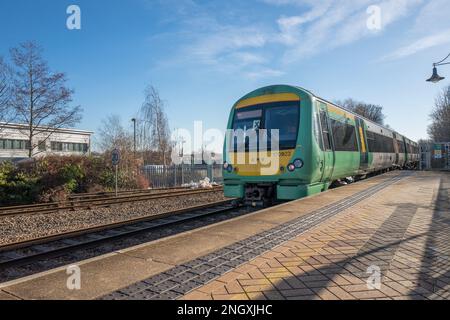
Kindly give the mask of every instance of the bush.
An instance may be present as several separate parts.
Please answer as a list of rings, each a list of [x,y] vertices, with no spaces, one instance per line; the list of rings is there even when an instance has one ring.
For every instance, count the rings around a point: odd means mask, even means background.
[[[17,205],[25,203],[31,203],[36,201],[38,197],[38,193],[37,178],[31,175],[29,175],[15,168],[13,164],[9,162],[0,163],[0,205],[4,206],[9,205]]]
[[[69,193],[75,192],[80,185],[85,175],[84,171],[80,164],[66,164],[61,168],[60,172],[61,178],[64,183],[64,185]]]
[[[107,155],[103,157],[51,156],[41,158],[21,164],[17,166],[9,162],[0,163],[0,206],[8,205],[27,204],[37,202],[52,202],[65,200],[70,193],[77,193],[100,192],[107,190],[115,190],[115,169],[111,166],[110,159]],[[146,178],[136,173],[137,164],[129,162],[125,162],[120,165],[118,180],[119,189],[139,189],[148,188],[148,182]]]

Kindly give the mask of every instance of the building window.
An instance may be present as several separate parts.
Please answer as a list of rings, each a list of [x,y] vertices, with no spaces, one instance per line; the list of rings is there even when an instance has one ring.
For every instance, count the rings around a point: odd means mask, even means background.
[[[46,142],[44,141],[39,141],[38,144],[38,150],[41,151],[46,151]]]
[[[61,142],[57,142],[53,141],[51,143],[51,150],[54,151],[63,151],[62,147],[62,143]]]
[[[29,145],[29,142],[26,140],[3,139],[0,139],[0,149],[7,150],[27,150]]]
[[[61,152],[69,152],[82,153],[86,153],[88,150],[88,144],[82,143],[71,143],[51,141],[51,149],[52,151]]]

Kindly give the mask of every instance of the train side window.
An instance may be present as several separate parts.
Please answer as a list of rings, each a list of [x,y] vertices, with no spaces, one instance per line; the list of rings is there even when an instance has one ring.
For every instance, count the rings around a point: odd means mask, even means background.
[[[382,153],[384,153],[385,146],[384,144],[384,140],[383,136],[379,134],[375,134],[376,146],[376,148],[377,152]]]
[[[323,150],[331,150],[331,139],[329,130],[328,126],[327,115],[325,111],[321,109],[320,114],[320,121],[322,129],[323,145]]]
[[[337,120],[331,119],[331,125],[333,132],[333,136],[335,144],[335,151],[348,151],[355,152],[359,151],[357,146],[356,133],[355,126],[350,124],[341,122]]]
[[[391,137],[385,137],[387,140],[386,144],[387,146],[387,152],[390,153],[395,153],[394,143],[394,139]]]
[[[405,146],[403,141],[399,140],[398,139],[399,149],[399,153],[404,154],[405,152]]]
[[[375,136],[373,132],[369,131],[367,131],[366,134],[367,139],[368,147],[369,152],[377,152],[376,142],[375,140]]]
[[[395,153],[394,144],[394,139],[380,134],[369,131],[367,131],[367,136],[369,152],[382,153]],[[402,145],[400,142],[400,150],[402,149]]]

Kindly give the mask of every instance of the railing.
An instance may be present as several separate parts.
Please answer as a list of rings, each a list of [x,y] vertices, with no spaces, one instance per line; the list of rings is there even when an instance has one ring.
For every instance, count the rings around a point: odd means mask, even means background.
[[[184,184],[188,184],[192,182],[196,183],[208,177],[211,182],[215,182],[219,184],[223,183],[222,174],[222,165],[218,164],[214,165],[174,165],[170,166],[154,165],[145,165],[142,170],[144,175],[148,180],[150,187],[155,188],[164,188],[180,186]]]
[[[421,153],[421,169],[427,170],[431,169],[446,170],[450,170],[450,142],[446,143],[423,143],[420,145]]]

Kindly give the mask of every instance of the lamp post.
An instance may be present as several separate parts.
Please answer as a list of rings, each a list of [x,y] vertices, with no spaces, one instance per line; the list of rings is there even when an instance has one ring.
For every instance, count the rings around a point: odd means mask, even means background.
[[[186,142],[182,137],[180,142],[181,144],[181,150],[179,154],[179,155],[181,158],[181,169],[182,181],[182,185],[184,185],[184,145]]]
[[[429,82],[436,83],[441,81],[445,79],[445,77],[441,77],[438,73],[437,70],[437,66],[447,65],[450,64],[450,62],[445,62],[450,56],[450,54],[449,54],[442,60],[436,63],[433,63],[433,72],[432,76],[428,79],[426,80]]]
[[[134,157],[136,160],[136,118],[132,118],[131,121],[133,122],[134,130]]]

